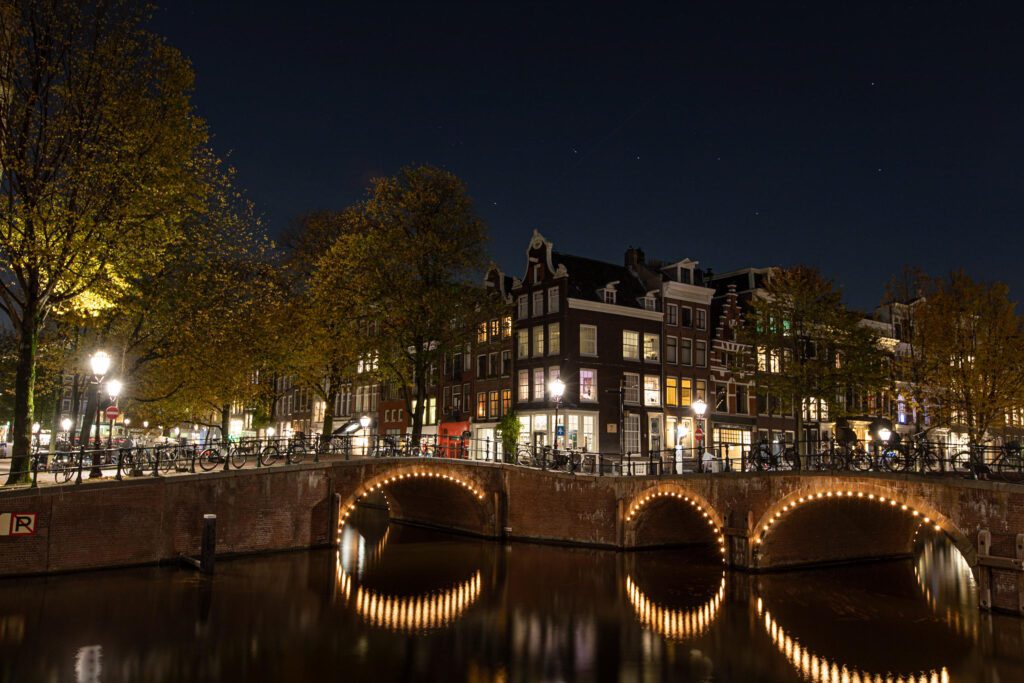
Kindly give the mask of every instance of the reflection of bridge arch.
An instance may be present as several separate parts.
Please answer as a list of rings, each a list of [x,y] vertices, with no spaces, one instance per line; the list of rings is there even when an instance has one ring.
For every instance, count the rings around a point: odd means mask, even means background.
[[[914,562],[913,571],[916,583],[932,612],[941,617],[948,628],[960,636],[977,642],[979,635],[979,613],[975,605],[973,609],[961,610],[955,609],[949,605],[947,601],[940,601],[940,596],[926,583],[925,574],[934,574],[935,571],[931,565],[935,562],[938,549],[934,543],[926,546],[919,552]],[[953,550],[950,560],[954,565],[953,572],[958,577],[966,577],[969,590],[976,590],[977,586],[969,565],[959,550]]]
[[[420,632],[443,628],[458,620],[472,604],[479,599],[482,589],[482,573],[479,569],[467,579],[446,588],[414,595],[392,595],[363,586],[345,567],[345,555],[360,555],[357,570],[360,574],[367,564],[379,559],[389,539],[390,526],[379,541],[370,549],[359,549],[354,554],[343,543],[339,546],[336,556],[337,575],[336,579],[338,591],[347,606],[351,606],[359,617],[370,625],[398,632]],[[351,536],[341,536],[352,543],[360,544],[362,537],[357,540]]]
[[[725,540],[722,534],[723,519],[705,498],[675,483],[659,483],[636,494],[626,503],[624,517],[625,545],[632,548],[642,544],[641,533],[645,522],[649,522],[649,514],[652,506],[658,503],[674,502],[692,510],[693,517],[700,529],[686,530],[696,532],[699,538],[713,539],[719,543],[721,553],[725,552]],[[693,542],[694,537],[687,535],[688,542]]]
[[[764,606],[760,596],[756,603],[758,619],[775,647],[783,654],[793,667],[799,671],[804,679],[816,683],[949,683],[950,677],[946,667],[907,674],[894,674],[890,672],[868,672],[853,668],[814,653],[800,643],[798,639],[787,633]]]
[[[966,537],[948,517],[928,503],[913,496],[895,495],[885,486],[859,481],[840,486],[837,482],[827,483],[823,486],[795,491],[769,506],[751,530],[754,545],[767,547],[782,524],[798,511],[813,511],[815,505],[822,503],[853,502],[870,505],[869,512],[890,512],[906,515],[907,528],[918,531],[923,529],[947,534],[971,565],[976,555],[973,546]],[[909,531],[906,538],[897,539],[899,543],[910,544],[912,537]],[[858,519],[858,523],[863,523],[863,519]]]
[[[700,606],[690,609],[674,609],[662,606],[647,597],[629,575],[625,580],[625,587],[627,595],[639,621],[645,627],[669,639],[680,640],[696,637],[706,632],[717,616],[725,593],[726,576],[723,572],[719,588],[709,600]]]

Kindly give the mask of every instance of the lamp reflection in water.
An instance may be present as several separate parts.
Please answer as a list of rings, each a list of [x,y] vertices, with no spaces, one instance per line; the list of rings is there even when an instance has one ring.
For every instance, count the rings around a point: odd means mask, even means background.
[[[469,578],[448,588],[415,595],[390,595],[362,586],[358,580],[364,576],[366,569],[379,559],[387,543],[390,532],[389,526],[380,541],[368,551],[365,537],[347,525],[342,529],[341,542],[337,555],[337,584],[344,603],[353,608],[360,618],[371,625],[393,631],[416,633],[445,628],[460,618],[470,606],[479,599],[482,588],[482,573],[478,570]],[[355,569],[356,577],[349,573]]]
[[[949,683],[950,677],[947,668],[903,674],[865,672],[827,659],[812,652],[800,644],[799,640],[791,636],[776,622],[759,597],[756,603],[757,614],[773,644],[801,674],[803,679],[816,683]]]
[[[980,613],[976,596],[977,586],[969,564],[952,544],[937,542],[933,539],[925,539],[915,561],[913,571],[918,586],[932,611],[941,617],[947,626],[959,635],[977,641],[979,637],[979,625]]]
[[[681,640],[698,636],[707,630],[716,617],[724,597],[726,577],[723,573],[719,588],[715,594],[704,604],[691,609],[674,609],[662,606],[649,599],[628,575],[625,581],[626,592],[639,620],[643,626],[658,633],[664,637],[675,640]]]

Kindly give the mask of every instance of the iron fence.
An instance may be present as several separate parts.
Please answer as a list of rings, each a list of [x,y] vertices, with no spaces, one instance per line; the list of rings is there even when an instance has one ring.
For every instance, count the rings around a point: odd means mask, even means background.
[[[334,435],[314,438],[246,438],[225,442],[170,442],[147,446],[118,446],[95,449],[80,448],[33,453],[28,465],[33,487],[41,476],[52,476],[57,483],[81,482],[97,469],[104,476],[120,479],[148,476],[157,477],[178,472],[196,473],[252,467],[297,464],[324,459],[381,458],[438,458],[498,462],[521,467],[597,476],[660,476],[705,473],[722,474],[752,472],[890,472],[993,479],[1024,483],[1024,455],[1018,444],[976,446],[953,448],[947,444],[913,439],[899,443],[816,441],[751,445],[720,443],[711,448],[674,448],[634,453],[602,453],[579,448],[556,448],[549,445],[518,444],[514,452],[505,452],[498,440],[428,434],[415,441],[407,435],[360,436]]]

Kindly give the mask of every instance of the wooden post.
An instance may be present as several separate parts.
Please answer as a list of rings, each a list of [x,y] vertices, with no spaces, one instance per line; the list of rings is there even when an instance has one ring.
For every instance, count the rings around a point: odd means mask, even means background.
[[[201,545],[200,565],[199,568],[202,573],[209,574],[213,574],[216,548],[216,524],[217,516],[214,514],[205,514],[203,517],[203,529]]]

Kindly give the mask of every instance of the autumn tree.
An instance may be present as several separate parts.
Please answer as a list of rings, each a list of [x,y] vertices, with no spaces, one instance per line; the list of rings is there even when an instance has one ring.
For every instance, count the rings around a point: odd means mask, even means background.
[[[972,444],[982,444],[990,438],[993,429],[1001,425],[1006,414],[1024,404],[1024,320],[1009,297],[1008,288],[1003,283],[979,283],[962,271],[957,271],[944,278],[927,278],[922,302],[916,307],[914,343],[921,361],[920,390],[931,418],[940,424],[963,426]]]
[[[14,442],[11,483],[23,475],[30,443],[39,334],[51,312],[93,288],[115,285],[126,275],[149,272],[178,236],[177,224],[182,208],[202,195],[193,161],[206,140],[204,126],[193,114],[189,100],[193,77],[185,58],[143,27],[148,11],[140,2],[117,0],[83,3],[70,0],[2,0],[4,23],[0,35],[0,167],[0,308],[8,317],[18,340],[13,434]]]
[[[826,401],[833,419],[843,414],[843,402],[837,399],[851,393],[864,394],[881,390],[888,384],[885,355],[877,336],[870,328],[861,324],[861,316],[845,307],[838,286],[814,268],[799,266],[773,270],[763,290],[752,297],[744,323],[738,331],[737,339],[749,352],[739,355],[741,376],[754,380],[758,393],[790,402],[795,409],[797,434],[803,435],[803,407],[811,400]]]
[[[412,418],[412,436],[415,441],[422,432],[424,409],[431,383],[444,355],[465,344],[479,320],[488,317],[494,301],[479,284],[486,262],[486,230],[483,222],[476,214],[463,182],[450,172],[430,166],[406,167],[396,176],[373,180],[366,200],[350,210],[347,227],[319,262],[311,286],[326,302],[331,296],[353,324],[363,323],[375,331],[372,338],[378,380],[396,384],[404,393],[406,406]]]

